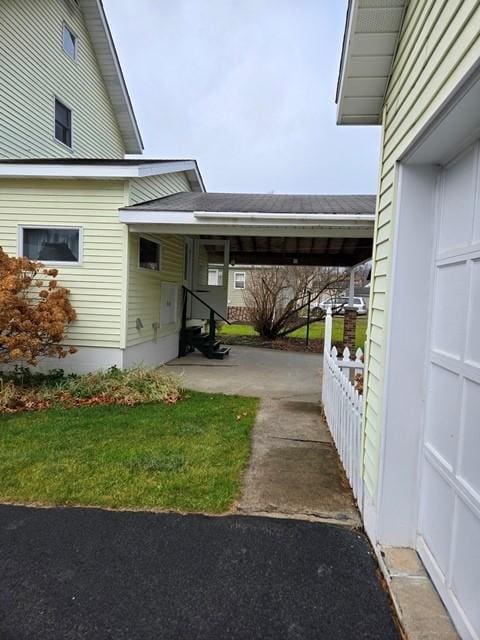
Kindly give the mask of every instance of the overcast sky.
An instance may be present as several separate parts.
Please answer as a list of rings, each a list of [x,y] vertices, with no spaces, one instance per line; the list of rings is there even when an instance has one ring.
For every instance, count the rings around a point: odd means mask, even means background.
[[[378,127],[340,127],[335,124],[335,91],[347,0],[134,0],[103,0],[145,144],[144,157],[197,159],[208,191],[298,193],[376,193],[380,133]]]

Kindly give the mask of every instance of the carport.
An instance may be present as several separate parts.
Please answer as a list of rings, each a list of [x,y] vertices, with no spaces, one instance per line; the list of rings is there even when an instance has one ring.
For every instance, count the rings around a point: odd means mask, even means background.
[[[129,232],[141,234],[173,234],[185,237],[184,289],[191,294],[185,318],[208,318],[208,309],[213,310],[220,317],[227,317],[228,269],[230,265],[294,265],[354,267],[371,257],[375,214],[375,195],[298,195],[182,192],[121,209],[118,218],[129,227]],[[221,284],[212,285],[208,281],[209,266],[224,270]],[[355,330],[355,311],[347,309],[345,325],[351,335]]]
[[[132,232],[145,233],[169,233],[195,236],[205,240],[229,240],[229,263],[251,265],[282,265],[286,264],[351,267],[371,257],[375,207],[375,195],[294,195],[182,192],[129,207],[120,210],[120,221],[127,224]],[[210,261],[218,261],[222,257],[212,244],[208,252]]]

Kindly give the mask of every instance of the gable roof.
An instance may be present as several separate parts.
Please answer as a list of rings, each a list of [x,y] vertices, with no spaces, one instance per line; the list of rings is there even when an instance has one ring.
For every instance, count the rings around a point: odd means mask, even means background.
[[[132,210],[220,212],[298,214],[346,214],[375,215],[375,195],[296,195],[272,194],[217,193],[181,192],[129,207]]]
[[[123,74],[105,13],[101,0],[78,0],[102,76],[105,84],[106,90],[112,105],[125,146],[126,154],[138,154],[143,152],[143,143]]]
[[[406,5],[408,0],[349,0],[343,42],[336,97],[337,109],[337,124],[380,124],[381,113]]]

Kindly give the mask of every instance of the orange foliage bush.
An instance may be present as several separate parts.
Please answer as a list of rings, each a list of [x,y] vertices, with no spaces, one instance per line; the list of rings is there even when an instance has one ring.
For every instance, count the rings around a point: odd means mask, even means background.
[[[66,347],[58,344],[63,340],[67,326],[77,317],[69,299],[69,290],[57,286],[57,269],[45,269],[43,264],[28,259],[8,256],[0,246],[0,364],[21,360],[31,365],[37,364],[40,357],[51,356],[63,358],[68,354],[77,351],[72,347]]]

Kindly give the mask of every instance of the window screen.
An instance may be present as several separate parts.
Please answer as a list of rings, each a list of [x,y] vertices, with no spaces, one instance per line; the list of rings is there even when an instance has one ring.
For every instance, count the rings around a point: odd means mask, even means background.
[[[79,263],[79,238],[80,234],[79,229],[63,228],[23,228],[22,234],[23,238],[22,255],[31,259],[46,262],[66,262]]]

